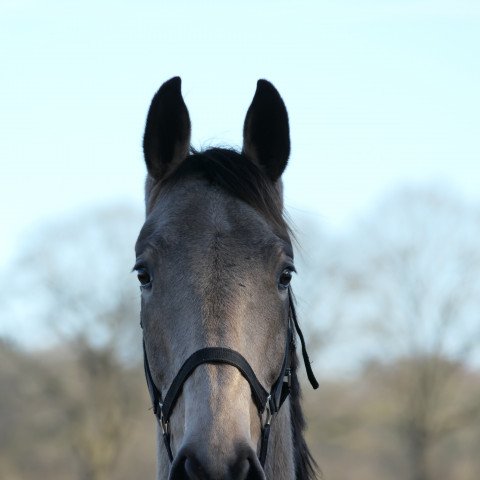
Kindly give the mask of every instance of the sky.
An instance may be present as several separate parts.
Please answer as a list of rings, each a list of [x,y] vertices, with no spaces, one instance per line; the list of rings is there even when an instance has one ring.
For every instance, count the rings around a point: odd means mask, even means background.
[[[183,94],[192,119],[192,146],[229,145],[241,148],[243,121],[259,78],[269,79],[281,93],[290,116],[292,153],[284,179],[286,205],[292,217],[302,215],[327,231],[341,230],[399,184],[434,183],[454,189],[469,200],[480,204],[480,3],[476,0],[407,0],[223,1],[72,1],[0,0],[0,219],[0,270],[3,280],[13,273],[8,266],[37,228],[57,218],[74,217],[97,206],[127,202],[142,209],[145,170],[141,147],[145,117],[152,97],[163,81],[180,74]]]
[[[32,227],[56,216],[101,203],[127,199],[141,206],[144,168],[140,143],[149,102],[161,83],[175,75],[181,75],[183,92],[192,120],[192,144],[197,147],[215,144],[241,146],[242,123],[259,77],[271,80],[283,96],[290,115],[292,153],[285,180],[286,204],[293,213],[302,211],[328,228],[339,228],[396,184],[410,182],[446,182],[477,202],[480,189],[480,5],[479,1],[366,0],[229,2],[69,1],[0,0],[0,50],[2,70],[0,77],[0,210],[2,229],[0,240],[0,265],[6,265]]]

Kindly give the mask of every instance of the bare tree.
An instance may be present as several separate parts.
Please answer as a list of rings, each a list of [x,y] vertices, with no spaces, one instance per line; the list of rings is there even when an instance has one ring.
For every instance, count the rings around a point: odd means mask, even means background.
[[[446,436],[478,418],[480,398],[460,399],[458,393],[460,374],[466,365],[471,365],[478,361],[480,330],[480,211],[467,205],[453,195],[438,189],[411,189],[399,191],[384,199],[372,215],[364,219],[346,240],[340,241],[336,255],[324,266],[341,299],[337,305],[347,328],[354,332],[355,344],[351,349],[363,352],[364,358],[375,357],[385,362],[392,361],[403,362],[391,379],[390,386],[394,394],[391,400],[398,403],[397,431],[403,440],[408,460],[411,480],[430,480],[435,477],[429,457],[435,445]]]
[[[12,319],[23,327],[20,331],[27,335],[23,342],[38,349],[44,340],[50,345],[57,344],[58,360],[64,364],[56,367],[61,380],[60,387],[55,393],[55,400],[64,428],[65,442],[69,446],[81,480],[104,480],[111,477],[114,464],[128,436],[132,409],[137,407],[139,381],[138,370],[141,348],[136,280],[129,270],[134,262],[133,246],[142,215],[128,206],[122,205],[80,214],[44,227],[30,236],[12,270],[23,273],[15,284],[9,311]],[[50,353],[50,362],[55,363],[54,353]]]

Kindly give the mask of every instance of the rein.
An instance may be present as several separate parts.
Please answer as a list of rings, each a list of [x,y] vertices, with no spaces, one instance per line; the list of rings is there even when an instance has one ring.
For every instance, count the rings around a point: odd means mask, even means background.
[[[153,379],[147,357],[144,338],[143,342],[144,366],[146,380],[152,403],[155,416],[162,431],[165,446],[170,462],[173,462],[169,424],[171,414],[180,395],[184,384],[198,366],[206,363],[219,364],[227,364],[237,368],[250,385],[252,396],[258,411],[260,418],[266,413],[265,421],[262,420],[259,460],[263,468],[266,460],[271,423],[291,391],[291,379],[292,375],[291,364],[296,347],[294,329],[298,335],[301,343],[303,358],[308,378],[313,388],[317,389],[319,385],[313,373],[306,347],[304,337],[299,325],[294,306],[291,290],[288,287],[289,305],[288,324],[284,359],[277,379],[269,392],[261,384],[247,360],[239,353],[228,348],[220,347],[208,347],[196,351],[185,361],[172,382],[163,398]]]

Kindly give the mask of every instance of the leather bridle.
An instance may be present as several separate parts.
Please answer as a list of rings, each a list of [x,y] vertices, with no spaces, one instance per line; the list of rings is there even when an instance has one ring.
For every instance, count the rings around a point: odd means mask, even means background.
[[[263,468],[266,459],[271,423],[291,391],[292,370],[291,366],[295,348],[295,341],[294,328],[300,338],[302,349],[302,353],[308,378],[313,388],[317,389],[319,385],[312,371],[309,358],[306,349],[304,337],[298,323],[290,288],[288,290],[289,310],[285,352],[279,375],[269,393],[261,384],[247,360],[239,353],[228,348],[220,347],[208,347],[196,351],[184,362],[163,398],[152,377],[145,349],[145,340],[143,340],[144,366],[147,384],[153,406],[153,410],[163,434],[164,443],[170,462],[174,462],[171,446],[169,420],[176,402],[181,393],[184,383],[199,365],[207,363],[226,364],[236,367],[251,386],[252,397],[258,410],[259,415],[262,420],[259,460]]]

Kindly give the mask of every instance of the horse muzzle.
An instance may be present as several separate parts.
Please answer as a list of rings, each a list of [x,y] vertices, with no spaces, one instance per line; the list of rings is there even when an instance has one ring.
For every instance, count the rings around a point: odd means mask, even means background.
[[[172,465],[169,480],[266,480],[265,475],[255,451],[245,444],[239,444],[234,455],[228,459],[221,459],[213,452],[209,455],[203,452],[201,446],[190,443],[181,448]]]

